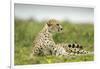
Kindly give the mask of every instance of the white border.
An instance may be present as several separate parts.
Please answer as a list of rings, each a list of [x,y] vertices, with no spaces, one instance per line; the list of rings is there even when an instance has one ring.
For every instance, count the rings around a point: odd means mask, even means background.
[[[50,0],[52,1],[46,0],[48,1],[44,0],[36,0],[38,1],[30,0],[14,0],[14,3],[19,3],[30,4],[34,4],[47,5],[51,5],[55,6],[53,5],[58,6],[68,6],[81,7],[85,7],[94,8],[96,6],[92,4],[91,5],[91,0],[90,2],[87,0],[88,1],[84,1],[76,0],[78,1],[68,0]],[[88,2],[88,3],[87,4],[87,2]]]
[[[11,52],[11,64],[10,64],[12,69],[33,69],[31,68],[38,69],[43,69],[41,68],[46,69],[48,68],[49,69],[53,68],[56,69],[56,68],[61,69],[62,67],[65,68],[69,68],[67,69],[72,68],[70,69],[77,68],[81,68],[77,66],[80,66],[85,67],[83,66],[87,67],[93,65],[94,65],[95,62],[83,62],[79,63],[81,62],[68,63],[64,63],[50,64],[46,64],[32,65],[21,65],[23,66],[20,65],[14,66],[14,3],[18,3],[31,4],[46,5],[61,6],[69,6],[80,7],[95,8],[95,6],[90,4],[90,5],[84,3],[78,2],[74,2],[68,1],[67,4],[65,0],[62,2],[61,1],[63,0],[60,0],[60,3],[59,1],[53,2],[48,1],[44,2],[39,1],[25,0],[13,0],[15,1],[12,0],[11,3],[11,33],[12,31],[11,36],[11,48],[10,46]]]
[[[10,19],[11,25],[10,23],[11,27],[10,29],[11,31],[11,35],[10,33],[11,38],[11,42],[10,45],[11,43],[10,48],[10,54],[11,52],[10,58],[11,56],[10,60],[11,62],[10,63],[10,67],[13,68],[14,68],[14,2],[12,1],[10,1],[10,3],[11,9],[10,7],[11,10],[10,15],[11,15]]]

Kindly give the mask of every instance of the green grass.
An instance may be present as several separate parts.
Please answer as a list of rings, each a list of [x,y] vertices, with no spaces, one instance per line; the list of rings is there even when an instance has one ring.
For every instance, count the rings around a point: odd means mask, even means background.
[[[31,59],[29,59],[30,53],[31,53],[32,43],[34,39],[37,35],[39,31],[43,28],[44,24],[36,21],[21,20],[17,20],[16,18],[15,23],[15,48],[14,63],[16,65],[34,64],[43,64],[56,63],[71,62],[89,61],[93,61],[94,57],[94,55],[87,55],[77,56],[73,56],[67,57],[69,56],[64,57],[66,56],[63,57],[49,56],[38,56],[38,57],[36,56]],[[53,37],[55,42],[58,43],[63,43],[61,42],[68,43],[72,43],[76,42],[82,45],[83,45],[84,49],[90,51],[94,51],[94,28],[93,24],[75,24],[64,22],[62,22],[63,29],[64,29],[62,33],[58,33],[53,36],[55,37]]]

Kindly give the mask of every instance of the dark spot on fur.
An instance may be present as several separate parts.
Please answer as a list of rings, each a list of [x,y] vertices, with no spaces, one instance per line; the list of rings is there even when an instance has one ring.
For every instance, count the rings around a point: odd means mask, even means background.
[[[52,53],[51,49],[50,51],[49,51],[51,55]]]
[[[75,44],[74,45],[73,43],[72,48],[75,48]]]
[[[54,50],[54,47],[53,48]]]
[[[59,55],[61,55],[60,52]]]
[[[73,53],[75,54],[77,52],[74,51]]]
[[[71,45],[71,44],[69,44],[68,46],[70,49]]]
[[[73,52],[71,49],[70,52]]]
[[[49,41],[46,42],[49,43]]]
[[[77,51],[77,54],[79,54],[79,51]]]
[[[53,47],[53,45],[50,46]]]
[[[58,26],[59,26],[59,24],[55,24]]]
[[[44,35],[46,35],[45,32]]]
[[[77,44],[76,48],[79,48],[79,44]]]
[[[47,40],[46,38],[45,40]]]
[[[83,49],[82,45],[81,47],[80,45],[80,49]]]
[[[41,49],[43,49],[42,46]]]
[[[45,37],[48,37],[46,34]]]
[[[73,50],[76,51],[76,48]]]
[[[55,54],[57,51],[58,50],[55,50]]]
[[[60,29],[63,30],[63,28]]]

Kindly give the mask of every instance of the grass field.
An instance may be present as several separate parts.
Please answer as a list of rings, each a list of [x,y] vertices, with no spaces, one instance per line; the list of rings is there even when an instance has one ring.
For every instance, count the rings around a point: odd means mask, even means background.
[[[15,40],[15,48],[14,46],[15,50],[14,59],[14,64],[17,65],[33,64],[42,64],[49,63],[47,64],[52,63],[56,63],[71,62],[89,61],[93,61],[94,57],[93,53],[92,55],[73,56],[67,57],[68,56],[64,57],[66,56],[62,57],[50,56],[43,56],[33,57],[33,59],[29,59],[29,56],[31,52],[32,44],[32,43],[34,39],[37,35],[39,31],[43,28],[44,24],[45,23],[41,23],[37,21],[33,21],[25,20],[15,19],[15,36],[14,34],[15,38],[14,36]],[[64,31],[63,29],[63,33],[58,33],[53,36],[55,37],[53,37],[55,42],[58,43],[63,43],[61,42],[68,43],[72,43],[76,42],[84,46],[84,49],[90,51],[94,51],[94,25],[92,24],[86,23],[88,24],[74,24],[67,21],[63,21],[62,24]]]

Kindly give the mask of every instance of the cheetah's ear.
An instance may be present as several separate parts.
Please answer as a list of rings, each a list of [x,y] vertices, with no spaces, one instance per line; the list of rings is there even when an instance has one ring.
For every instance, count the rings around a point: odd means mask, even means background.
[[[48,21],[47,24],[49,27],[52,26],[52,25],[51,21]]]

